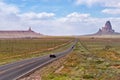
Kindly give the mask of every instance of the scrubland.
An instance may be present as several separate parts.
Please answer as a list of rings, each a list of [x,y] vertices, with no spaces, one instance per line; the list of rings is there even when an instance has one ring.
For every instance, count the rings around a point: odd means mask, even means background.
[[[52,53],[58,52],[63,50],[70,46],[71,45],[70,43],[74,40],[70,38],[59,38],[53,37],[51,38],[47,37],[49,38],[45,37],[47,38],[33,39],[4,39],[0,40],[0,65],[5,64],[19,60],[22,60],[23,59],[36,57],[49,54]]]
[[[41,70],[40,71],[40,75],[42,79],[43,80],[120,80],[120,39],[101,38],[80,38],[78,43],[76,45],[73,52],[63,58],[58,60],[59,61],[54,62],[51,64],[45,67]]]
[[[48,65],[47,65],[41,69],[36,71],[32,74],[28,76],[30,80],[30,76],[33,75],[32,78],[33,80],[33,77],[38,76],[43,80],[120,80],[120,38],[79,38],[78,42],[73,50],[74,51],[64,57],[53,62]],[[74,40],[73,38],[67,38],[63,37],[65,38],[55,38],[37,39],[22,39],[10,40],[0,40],[0,64],[4,64],[15,61],[28,58],[36,57],[48,54],[62,51],[66,49],[71,45],[71,41],[75,41]]]

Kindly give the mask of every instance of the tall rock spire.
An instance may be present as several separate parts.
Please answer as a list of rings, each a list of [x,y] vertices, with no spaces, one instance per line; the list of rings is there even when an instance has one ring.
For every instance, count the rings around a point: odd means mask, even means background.
[[[102,32],[105,33],[113,33],[114,31],[112,28],[110,21],[108,21],[106,22],[104,27],[102,27]]]
[[[107,21],[105,25],[105,28],[108,30],[112,30],[112,27],[110,21]]]
[[[29,27],[29,31],[32,31],[31,28],[32,27]]]
[[[110,21],[106,21],[104,28],[103,26],[101,30],[100,28],[99,31],[95,34],[98,35],[108,35],[111,34],[109,35],[115,34],[120,34],[116,32],[112,29],[111,21],[110,23]]]
[[[29,32],[33,32],[30,26],[28,30]]]

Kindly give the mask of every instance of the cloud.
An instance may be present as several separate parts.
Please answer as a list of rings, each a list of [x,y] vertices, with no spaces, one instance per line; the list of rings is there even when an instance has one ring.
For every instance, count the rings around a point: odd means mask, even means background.
[[[96,4],[100,4],[101,6],[110,7],[119,7],[120,9],[120,1],[118,0],[75,0],[77,5],[82,5],[83,4],[88,6],[92,6]]]
[[[101,3],[101,0],[76,0],[76,4],[79,5],[86,4],[84,5],[91,6],[95,4],[100,3]]]
[[[120,8],[116,9],[105,9],[101,11],[104,13],[109,14],[120,15]]]
[[[79,5],[85,5],[89,7],[91,7],[95,5],[98,6],[98,5],[103,7],[106,8],[101,11],[103,13],[115,15],[119,15],[120,13],[120,0],[76,0],[76,4]]]
[[[89,18],[90,16],[90,14],[86,14],[74,12],[72,13],[71,13],[64,17],[59,19],[61,21],[65,21],[70,23],[71,22],[79,22]]]
[[[8,5],[2,2],[0,2],[0,13],[9,14],[13,13],[16,14],[20,11],[19,10],[16,6],[12,5]]]
[[[39,23],[36,25],[40,25],[42,22],[42,20],[46,20],[46,21],[50,19],[54,18],[55,14],[53,13],[49,13],[45,12],[39,13],[31,12],[27,13],[23,13],[19,12],[22,11],[17,7],[13,5],[4,3],[5,2],[0,1],[0,29],[7,30],[5,29],[10,29],[10,30],[14,29],[18,30],[16,29],[26,29],[30,26],[32,25],[29,25],[29,22],[35,23],[36,19]]]
[[[21,25],[20,18],[18,17],[18,14],[20,11],[19,8],[13,5],[9,5],[1,1],[0,1],[0,27],[1,29],[13,29],[14,28],[14,29],[19,29],[17,27],[19,27],[20,28]],[[18,25],[18,24],[20,24]],[[16,26],[17,26],[17,27]]]
[[[86,18],[90,16],[90,14],[83,14],[75,12],[69,14],[68,13],[67,18]]]
[[[116,8],[120,8],[120,1],[118,0],[105,0],[101,1],[104,2],[104,6],[107,7]]]
[[[44,12],[40,13],[30,12],[29,13],[25,13],[18,15],[21,17],[27,19],[47,19],[52,18],[56,15],[53,13],[48,13]]]

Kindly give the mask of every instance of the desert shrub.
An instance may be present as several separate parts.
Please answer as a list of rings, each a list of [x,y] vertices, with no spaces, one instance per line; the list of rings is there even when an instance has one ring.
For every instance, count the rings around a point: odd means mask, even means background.
[[[108,50],[113,47],[109,45],[105,45],[104,50]]]
[[[95,63],[100,64],[104,62],[103,60],[96,60]]]
[[[85,74],[87,75],[83,75],[84,80],[85,79],[89,79],[94,78],[94,76],[89,74]]]

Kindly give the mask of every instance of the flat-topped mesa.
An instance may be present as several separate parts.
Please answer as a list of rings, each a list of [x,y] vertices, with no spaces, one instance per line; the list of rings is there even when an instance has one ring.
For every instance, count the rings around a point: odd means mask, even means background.
[[[39,38],[43,36],[43,34],[37,33],[32,30],[31,27],[27,30],[16,30],[4,31],[0,31],[0,39],[3,38],[3,39],[8,38]]]

